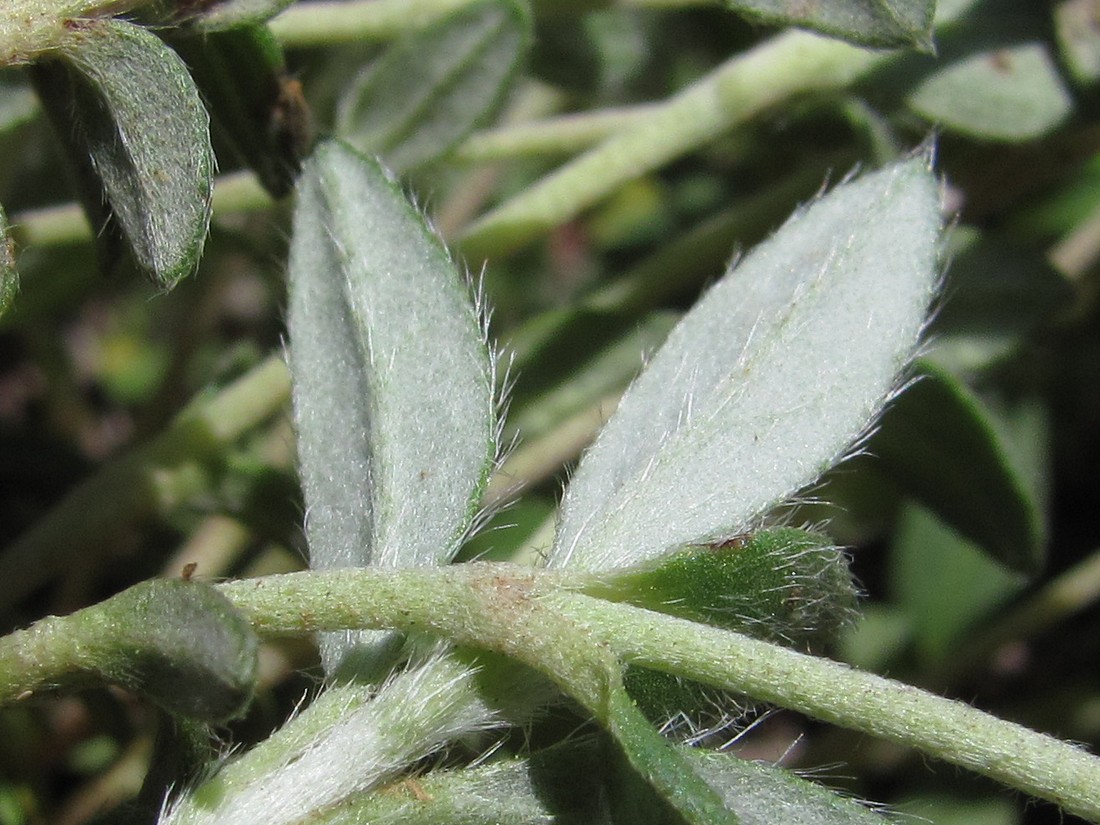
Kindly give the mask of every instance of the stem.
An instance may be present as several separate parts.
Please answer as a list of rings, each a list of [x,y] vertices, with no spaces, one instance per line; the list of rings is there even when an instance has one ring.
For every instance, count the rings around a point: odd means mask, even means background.
[[[466,163],[477,163],[516,157],[539,157],[555,154],[572,154],[610,137],[618,131],[644,124],[662,104],[647,103],[633,106],[608,108],[587,112],[580,112],[542,120],[490,129],[475,133],[458,146],[451,156],[453,160]]]
[[[472,224],[461,240],[464,252],[473,258],[497,255],[514,249],[570,219],[623,184],[699,146],[781,102],[805,91],[842,88],[891,54],[877,53],[805,32],[792,31],[777,36],[746,53],[734,57],[663,104],[655,105],[647,116],[542,179]]]
[[[425,26],[473,2],[473,0],[349,0],[329,0],[293,5],[270,22],[271,31],[283,45],[290,48],[324,46],[342,43],[392,39],[402,33]]]
[[[593,644],[613,651],[626,661],[696,679],[805,713],[809,716],[909,746],[1059,804],[1071,812],[1100,823],[1100,759],[1072,745],[919,689],[745,636],[621,604],[614,604],[565,590],[561,573],[536,572],[506,565],[469,564],[434,570],[387,571],[365,570],[291,574],[223,585],[222,592],[249,617],[260,634],[279,635],[357,627],[435,632],[459,644],[495,650],[523,661],[558,680],[573,684],[593,681],[591,676],[560,675],[571,663],[590,661]]]
[[[0,67],[32,61],[43,54],[60,48],[67,41],[73,39],[76,32],[67,24],[74,19],[123,14],[146,0],[6,0],[0,6]]]

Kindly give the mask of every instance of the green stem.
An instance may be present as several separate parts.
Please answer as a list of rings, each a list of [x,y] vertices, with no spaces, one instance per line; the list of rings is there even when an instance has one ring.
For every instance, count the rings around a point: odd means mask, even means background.
[[[290,395],[289,374],[280,356],[272,356],[212,397],[201,396],[184,409],[161,435],[127,455],[110,462],[76,488],[38,524],[22,536],[0,556],[0,579],[5,585],[5,607],[9,609],[64,568],[75,552],[85,554],[106,547],[137,520],[160,511],[173,509],[210,485],[209,465],[223,460],[226,447],[283,409]]]
[[[557,154],[571,154],[585,149],[609,137],[618,131],[644,124],[662,104],[649,103],[626,107],[606,108],[593,111],[575,113],[537,121],[499,127],[475,133],[456,148],[451,156],[456,162],[477,163],[519,157],[540,157]]]
[[[423,27],[473,2],[472,0],[336,0],[324,0],[320,2],[293,5],[270,22],[270,28],[283,45],[291,48],[325,46],[342,43],[392,39],[404,32]]]
[[[734,57],[668,101],[652,108],[648,115],[532,185],[474,223],[460,240],[465,253],[474,258],[500,254],[517,248],[570,219],[623,184],[719,136],[723,132],[800,93],[844,87],[891,55],[864,50],[839,41],[796,30],[777,36],[746,53]]]
[[[76,33],[70,23],[74,19],[123,14],[142,4],[145,0],[6,0],[0,6],[0,67],[31,61],[43,54],[57,49],[74,37]]]
[[[526,570],[504,565],[469,564],[444,569],[388,572],[368,570],[294,574],[226,584],[221,589],[263,635],[282,635],[355,627],[384,628],[437,633],[457,643],[502,652],[559,680],[568,663],[590,663],[592,645],[612,651],[629,662],[674,673],[797,710],[810,716],[911,747],[1059,804],[1076,814],[1100,823],[1100,759],[1078,748],[956,702],[840,664],[732,633],[622,604],[614,604],[565,590],[563,574]],[[594,674],[570,674],[563,679],[568,684],[595,684]]]

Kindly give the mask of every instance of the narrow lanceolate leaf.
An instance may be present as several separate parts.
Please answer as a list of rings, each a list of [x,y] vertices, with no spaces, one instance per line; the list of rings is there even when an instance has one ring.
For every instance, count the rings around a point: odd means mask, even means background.
[[[350,86],[340,102],[338,134],[363,151],[379,155],[396,171],[407,170],[442,156],[497,111],[521,63],[530,40],[530,20],[525,8],[514,0],[489,0],[466,7],[397,43]]]
[[[925,157],[917,157],[847,183],[801,211],[722,279],[684,318],[625,397],[580,466],[567,491],[551,566],[570,565],[591,570],[610,569],[662,555],[686,544],[719,541],[745,532],[760,516],[807,485],[838,460],[869,425],[910,357],[937,280],[937,243],[940,227],[938,189]]]
[[[70,128],[89,156],[112,213],[121,228],[137,264],[164,287],[170,287],[196,267],[209,223],[214,162],[209,138],[208,118],[197,90],[181,60],[154,35],[137,26],[111,19],[81,21],[61,55],[67,65],[72,105]]]
[[[14,243],[10,233],[10,227],[4,210],[0,206],[0,319],[6,314],[13,301],[18,290],[18,273],[16,267]]]
[[[774,24],[799,26],[815,30],[863,45],[879,47],[915,47],[928,50],[932,46],[931,32],[936,0],[822,0],[818,2],[802,2],[798,0],[725,0],[729,7],[751,18]]]
[[[693,748],[682,748],[684,755],[710,786],[718,792],[727,806],[737,813],[742,825],[773,825],[778,822],[787,825],[886,825],[892,821],[851,798],[845,797],[779,767],[745,760],[729,754]]]
[[[301,174],[290,255],[290,351],[301,475],[307,508],[307,531],[313,568],[377,565],[397,567],[437,564],[452,557],[469,526],[496,449],[490,357],[465,282],[442,245],[381,167],[338,142],[321,143]],[[340,651],[329,651],[329,663],[334,665]]]
[[[393,677],[376,690],[356,683],[330,688],[297,717],[248,753],[223,765],[219,772],[167,806],[159,821],[161,825],[300,825],[307,822],[320,822],[340,804],[361,795],[459,737],[483,732],[499,722],[477,693],[473,672],[447,656],[432,657]]]

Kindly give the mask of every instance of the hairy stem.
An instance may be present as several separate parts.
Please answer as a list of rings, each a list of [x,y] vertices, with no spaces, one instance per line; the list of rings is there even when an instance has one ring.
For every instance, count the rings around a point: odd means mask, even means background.
[[[733,127],[746,122],[767,109],[804,91],[842,88],[891,55],[864,50],[842,42],[800,31],[791,31],[775,37],[748,52],[734,57],[666,102],[653,107],[644,118],[638,118],[589,151],[556,170],[472,224],[461,240],[464,253],[474,257],[500,254],[515,249],[573,217],[613,191],[616,187],[700,146]]]
[[[991,777],[1020,790],[1055,802],[1077,815],[1100,822],[1100,759],[1074,746],[953,701],[827,660],[717,629],[621,604],[614,604],[568,591],[561,574],[539,573],[511,566],[471,564],[437,570],[385,572],[374,570],[295,574],[227,584],[221,590],[247,615],[261,634],[277,635],[355,627],[387,628],[434,632],[460,644],[496,650],[530,664],[560,683],[578,684],[586,679],[575,671],[593,645],[604,646],[627,661],[710,683],[805,713],[810,716],[899,743]]]

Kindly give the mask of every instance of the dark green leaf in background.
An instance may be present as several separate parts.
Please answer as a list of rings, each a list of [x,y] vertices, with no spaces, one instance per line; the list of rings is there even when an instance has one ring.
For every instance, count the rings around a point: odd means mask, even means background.
[[[214,168],[206,111],[183,62],[163,42],[144,29],[118,20],[100,19],[82,22],[62,56],[68,68],[72,134],[87,154],[137,265],[167,289],[196,268],[208,228]]]
[[[927,660],[934,661],[944,657],[967,629],[998,606],[1009,600],[1023,588],[1024,580],[995,561],[923,508],[913,505],[904,510],[891,548],[890,584],[895,599],[905,611],[918,652]]]
[[[263,186],[276,198],[289,193],[313,138],[310,112],[301,92],[300,84],[287,71],[282,49],[265,25],[250,25],[225,31],[196,33],[188,30],[168,30],[163,35],[186,63],[209,108],[213,123],[242,160],[255,171]]]
[[[728,6],[750,17],[772,24],[801,26],[865,45],[879,47],[914,47],[929,51],[932,45],[931,29],[936,0],[818,0],[814,3],[800,0],[724,0]]]
[[[872,86],[892,99],[903,98],[909,109],[942,129],[985,140],[1020,142],[1041,137],[1066,120],[1074,104],[1042,32],[1051,24],[1042,4],[1015,3],[1010,0],[952,0],[942,3],[937,15],[936,55],[903,54],[872,75]]]
[[[932,322],[928,359],[956,374],[969,374],[1010,356],[1026,346],[1033,335],[1070,308],[1075,291],[1043,256],[1022,246],[1010,236],[989,231],[981,232],[971,227],[957,227],[951,232],[949,253],[950,263],[944,288],[944,299]]]
[[[685,825],[739,825],[740,818],[725,805],[718,793],[707,783],[682,751],[665,738],[651,725],[625,690],[620,687],[609,696],[607,727],[617,746],[608,757],[613,776],[609,793],[613,819],[617,825]]]
[[[920,379],[906,390],[884,414],[880,429],[868,449],[888,465],[891,475],[899,484],[961,533],[1002,563],[1018,571],[1033,574],[1044,564],[1044,520],[1041,506],[1009,454],[1009,448],[982,402],[955,377],[925,361],[921,363]]]
[[[490,0],[473,4],[399,41],[349,87],[341,100],[337,130],[339,135],[364,152],[381,155],[389,167],[400,173],[442,156],[475,128],[486,123],[499,108],[527,51],[530,38],[530,19],[524,7],[514,0]]]

